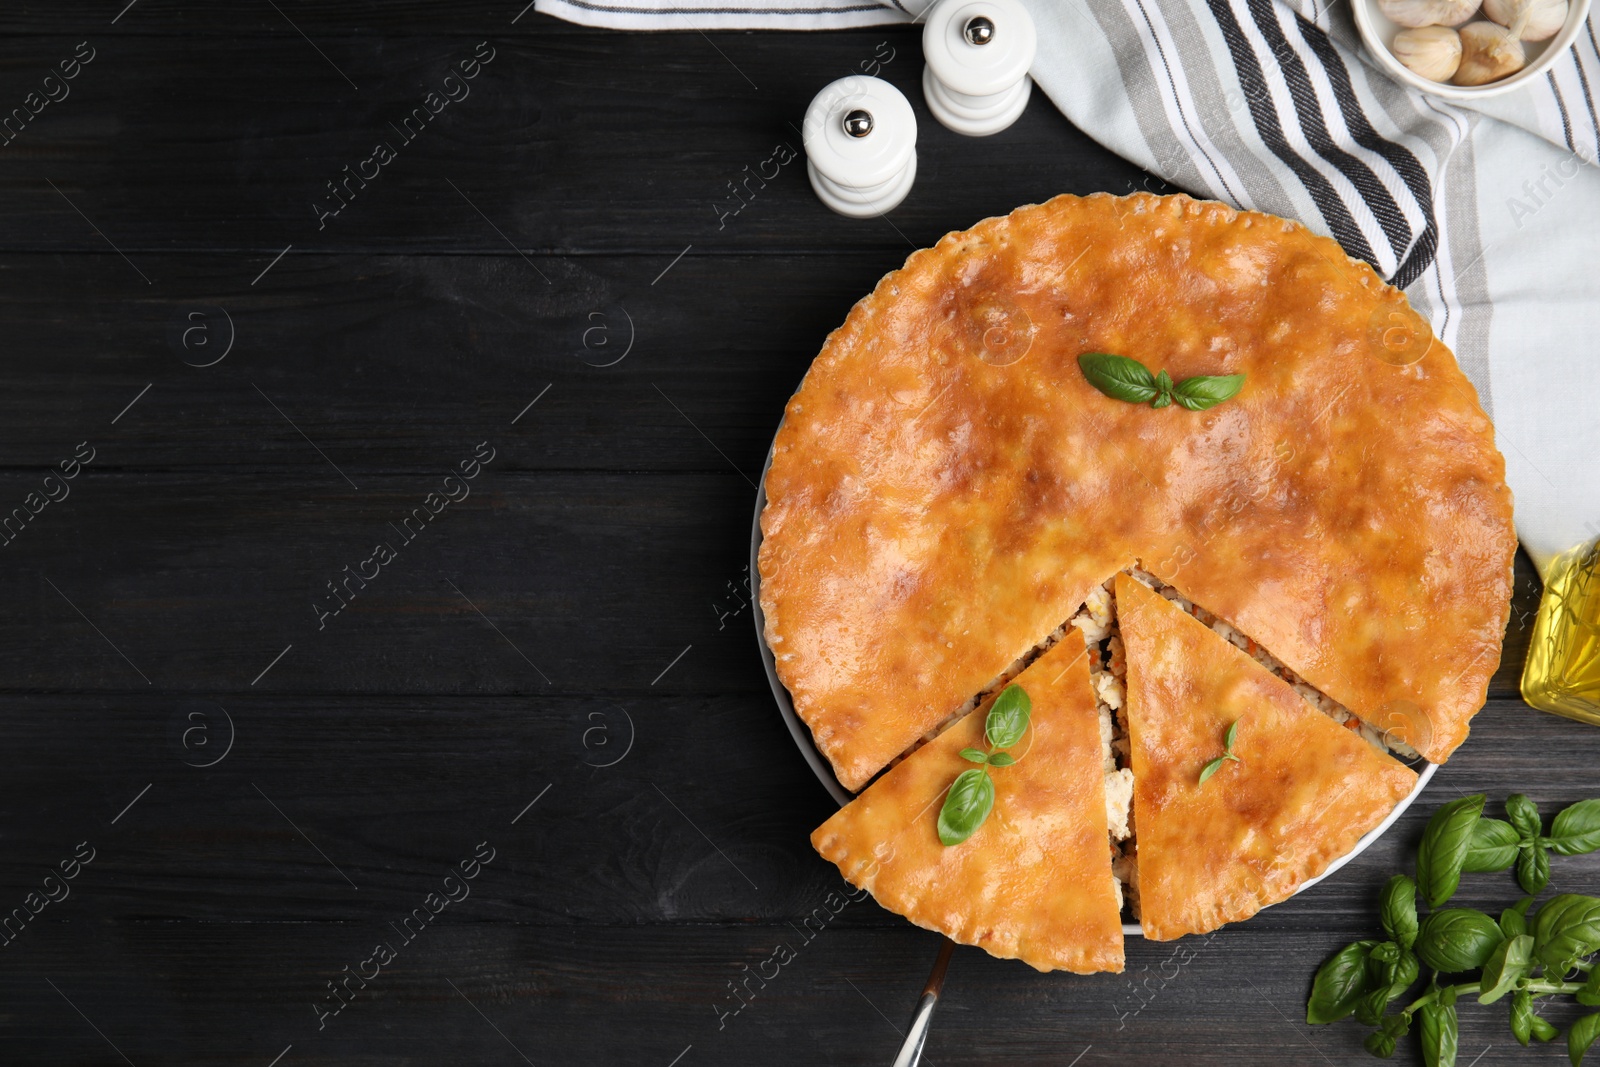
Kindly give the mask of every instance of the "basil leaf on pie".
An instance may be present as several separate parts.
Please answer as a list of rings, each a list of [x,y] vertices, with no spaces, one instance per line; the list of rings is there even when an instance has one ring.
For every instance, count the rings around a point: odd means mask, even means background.
[[[1183,379],[1172,388],[1172,395],[1178,404],[1189,410],[1196,411],[1206,410],[1237,395],[1242,388],[1245,380],[1245,374],[1219,376],[1196,376]]]
[[[1134,403],[1142,403],[1155,399],[1159,392],[1155,378],[1142,363],[1129,357],[1105,353],[1086,353],[1078,356],[1078,363],[1085,377],[1097,390],[1112,398]]]
[[[988,714],[986,732],[990,745],[997,749],[1009,748],[1019,743],[1027,730],[1031,709],[1030,699],[1020,685],[1008,685],[995,701]]]
[[[1163,369],[1156,377],[1156,384],[1158,395],[1152,403],[1152,407],[1159,409],[1170,405],[1172,401],[1173,380],[1168,372]]]
[[[951,786],[939,815],[937,825],[939,838],[945,846],[954,846],[967,840],[983,823],[991,811],[994,801],[994,785],[984,768],[974,768],[961,773]]]

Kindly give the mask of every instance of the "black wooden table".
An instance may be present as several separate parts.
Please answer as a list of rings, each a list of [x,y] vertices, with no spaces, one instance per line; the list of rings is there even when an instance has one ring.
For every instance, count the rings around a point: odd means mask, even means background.
[[[935,125],[922,107],[915,33],[622,35],[576,29],[505,4],[112,1],[8,5],[0,15],[0,317],[6,336],[0,368],[0,694],[5,766],[0,804],[0,1062],[7,1064],[887,1064],[939,942],[860,900],[806,842],[831,805],[793,747],[765,687],[745,590],[753,485],[783,405],[826,334],[879,276],[946,231],[1057,193],[1163,187],[1075,131],[1041,96],[1006,134],[968,142]],[[1310,1029],[1300,1020],[1310,972],[1333,947],[1370,931],[1374,890],[1407,856],[1432,803],[1465,790],[1566,802],[1593,792],[1597,733],[1521,706],[1514,689],[1538,582],[1524,562],[1504,662],[1473,736],[1397,830],[1330,881],[1238,928],[1173,946],[1130,942],[1125,976],[1042,975],[965,948],[956,954],[928,1055],[932,1063],[1364,1063],[1356,1026]],[[823,82],[864,69],[900,85],[923,119],[918,187],[889,219],[851,222],[826,213],[808,190],[796,123]],[[1462,1063],[1558,1062],[1562,1049],[1516,1050],[1496,1010],[1465,1009]],[[1592,891],[1600,865],[1566,859],[1557,880]],[[1498,902],[1513,891],[1490,877],[1467,890]]]

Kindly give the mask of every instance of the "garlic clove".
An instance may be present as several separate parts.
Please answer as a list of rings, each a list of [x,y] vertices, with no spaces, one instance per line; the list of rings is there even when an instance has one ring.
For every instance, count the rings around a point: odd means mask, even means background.
[[[1420,76],[1438,82],[1448,82],[1456,72],[1461,62],[1463,50],[1461,38],[1455,29],[1443,26],[1430,26],[1400,31],[1394,38],[1391,49],[1396,58],[1408,69]]]
[[[1384,15],[1397,25],[1407,28],[1419,28],[1433,25],[1456,26],[1468,21],[1479,10],[1480,0],[1378,0],[1378,6]]]
[[[1476,86],[1496,81],[1522,69],[1526,63],[1525,53],[1521,42],[1510,29],[1488,21],[1477,21],[1462,27],[1459,33],[1462,49],[1460,65],[1451,80],[1453,84],[1461,86]]]
[[[1502,26],[1511,27],[1525,10],[1529,16],[1521,34],[1521,39],[1525,41],[1539,41],[1549,39],[1562,29],[1570,12],[1568,0],[1483,0],[1483,15]]]

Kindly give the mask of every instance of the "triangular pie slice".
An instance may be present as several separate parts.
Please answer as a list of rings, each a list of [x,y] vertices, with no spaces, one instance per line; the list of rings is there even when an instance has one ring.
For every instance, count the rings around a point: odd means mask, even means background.
[[[959,773],[974,766],[958,755],[964,747],[985,748],[984,729],[991,698],[895,766],[813,833],[812,843],[853,884],[870,891],[880,904],[921,926],[1003,958],[1017,958],[1042,971],[1063,969],[1083,974],[1124,969],[1119,890],[1112,873],[1099,722],[1083,644],[1071,633],[1040,656],[1015,679],[1031,698],[1031,725],[1023,740],[1010,751],[1019,758],[1013,766],[991,768],[996,800],[988,819],[962,844],[945,847],[935,828],[946,791]]]
[[[1412,790],[1416,773],[1311,706],[1287,684],[1219,634],[1130,575],[1120,574],[1116,581],[1117,608],[1127,660],[1127,709],[1137,833],[1139,916],[1146,938],[1168,940],[1246,919],[1265,906],[1282,901],[1348,851]],[[1223,754],[1228,727],[1237,721],[1233,761],[1224,762],[1203,785],[1199,780],[1206,763]]]

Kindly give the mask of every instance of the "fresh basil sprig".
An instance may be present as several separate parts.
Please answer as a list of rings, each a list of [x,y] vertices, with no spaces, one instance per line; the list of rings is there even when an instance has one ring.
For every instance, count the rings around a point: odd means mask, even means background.
[[[1225,750],[1222,755],[1211,760],[1203,768],[1199,775],[1198,784],[1202,785],[1227,761],[1243,762],[1233,751],[1238,727],[1238,719],[1229,726],[1225,736]]]
[[[1419,932],[1419,923],[1416,902],[1416,884],[1412,878],[1403,874],[1397,874],[1391,878],[1383,893],[1380,915],[1380,920],[1386,934],[1403,949],[1412,949]]]
[[[1553,821],[1550,836],[1544,839],[1552,852],[1566,856],[1592,852],[1600,848],[1600,800],[1585,800],[1572,805],[1558,814]]]
[[[1600,966],[1588,960],[1600,950],[1600,898],[1571,894],[1556,895],[1535,911],[1533,895],[1549,881],[1549,855],[1570,855],[1600,850],[1600,800],[1581,801],[1558,814],[1546,836],[1536,804],[1521,794],[1507,798],[1505,820],[1483,816],[1484,796],[1464,797],[1441,806],[1430,820],[1418,852],[1416,882],[1404,874],[1391,877],[1381,896],[1380,921],[1388,941],[1359,940],[1340,950],[1317,970],[1307,1004],[1307,1022],[1326,1024],[1351,1015],[1373,1028],[1363,1045],[1380,1058],[1393,1055],[1399,1040],[1415,1028],[1428,1067],[1454,1067],[1459,1037],[1457,997],[1472,992],[1484,1005],[1508,998],[1510,1028],[1518,1043],[1554,1040],[1560,1031],[1534,1010],[1538,999],[1568,993],[1583,1007],[1600,1007]],[[1474,908],[1440,908],[1455,893],[1463,872],[1503,871],[1513,866],[1528,895],[1502,911],[1498,920]],[[1600,1012],[1579,1018],[1568,1032],[1568,1051],[1574,1067],[1600,1036]],[[1396,1013],[1388,1010],[1421,976],[1422,964],[1432,970],[1422,994]],[[1439,975],[1481,972],[1457,984],[1440,986]],[[1418,920],[1418,891],[1435,910]]]
[[[1468,908],[1448,908],[1431,913],[1421,922],[1416,948],[1422,962],[1442,973],[1459,973],[1482,968],[1505,938],[1495,920],[1483,912]]]
[[[1195,376],[1175,382],[1164,368],[1155,376],[1139,361],[1125,356],[1106,353],[1083,353],[1078,358],[1079,366],[1089,383],[1106,396],[1132,403],[1150,403],[1153,408],[1163,408],[1175,402],[1192,412],[1206,410],[1237,395],[1244,384],[1245,375]]]
[[[1030,721],[1031,701],[1022,686],[1013,684],[1006,687],[991,706],[985,720],[985,736],[989,746],[988,753],[973,747],[962,748],[960,757],[979,765],[958,775],[948,792],[938,817],[937,827],[940,840],[947,847],[962,843],[980,828],[993,808],[995,792],[988,768],[1013,766],[1018,760],[1005,750],[1018,744],[1026,733]]]
[[[1556,815],[1549,836],[1543,833],[1542,819],[1536,803],[1521,793],[1506,798],[1507,821],[1482,817],[1474,826],[1472,840],[1463,870],[1475,872],[1500,871],[1515,866],[1517,880],[1527,894],[1537,894],[1549,883],[1551,854],[1569,856],[1600,850],[1600,800],[1585,800],[1572,805]]]
[[[1472,843],[1473,830],[1481,814],[1486,798],[1481,794],[1450,801],[1437,810],[1426,828],[1417,854],[1417,881],[1424,897],[1431,907],[1438,907],[1446,903],[1456,890]]]

